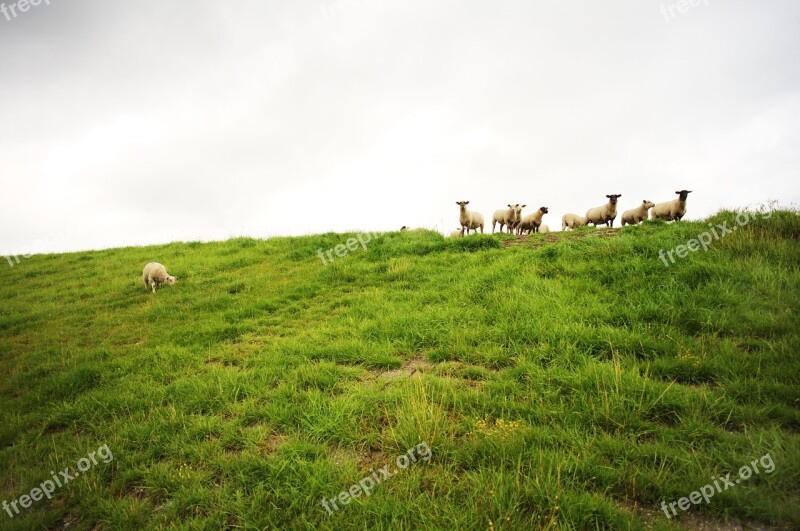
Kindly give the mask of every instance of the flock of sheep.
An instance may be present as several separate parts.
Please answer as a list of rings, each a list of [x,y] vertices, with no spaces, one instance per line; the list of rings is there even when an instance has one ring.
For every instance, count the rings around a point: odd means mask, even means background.
[[[548,213],[548,208],[543,206],[533,213],[522,218],[521,211],[527,205],[507,204],[508,208],[499,210],[494,213],[492,221],[492,234],[499,222],[501,233],[505,227],[509,234],[514,233],[518,235],[549,232],[548,226],[542,223],[544,215]],[[622,216],[622,225],[639,223],[647,217],[649,209],[651,219],[659,218],[668,221],[679,220],[685,215],[687,195],[692,192],[686,189],[675,192],[679,196],[671,201],[655,204],[645,199],[638,207],[624,212]],[[602,224],[612,227],[617,214],[617,203],[622,194],[607,194],[608,202],[598,207],[589,209],[584,217],[569,213],[562,216],[562,230],[570,229],[591,224],[596,227]],[[154,291],[163,284],[172,285],[177,281],[176,277],[169,275],[164,265],[152,261],[145,266],[142,277],[146,289]],[[462,237],[471,230],[476,233],[479,227],[483,234],[484,226],[484,218],[480,213],[467,210],[468,201],[457,201],[460,211],[459,220],[461,228],[451,233],[450,237]],[[405,226],[400,230],[409,230]]]
[[[507,204],[508,208],[499,210],[494,213],[492,221],[492,233],[494,233],[496,225],[499,224],[501,233],[505,228],[509,234],[526,235],[532,233],[549,233],[549,227],[542,223],[544,215],[548,213],[548,208],[543,206],[533,213],[522,217],[521,210],[527,206],[523,204]],[[647,218],[649,210],[651,219],[659,218],[668,221],[679,220],[686,214],[686,200],[690,190],[675,191],[678,197],[670,201],[656,204],[645,199],[638,207],[625,211],[622,216],[622,225],[639,223]],[[589,209],[584,217],[569,212],[562,217],[562,230],[572,229],[590,224],[596,227],[602,224],[612,228],[617,214],[617,203],[622,194],[607,194],[608,202],[598,207]],[[462,237],[471,230],[476,233],[479,228],[482,234],[484,230],[484,218],[480,213],[467,210],[468,201],[457,201],[460,211],[459,218],[460,228],[452,232],[450,236],[455,238]]]

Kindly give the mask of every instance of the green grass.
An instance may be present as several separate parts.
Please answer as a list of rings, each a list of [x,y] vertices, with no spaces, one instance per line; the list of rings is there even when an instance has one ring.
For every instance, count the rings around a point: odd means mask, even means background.
[[[168,245],[32,257],[13,267],[0,266],[0,356],[2,415],[0,441],[3,499],[14,500],[105,443],[114,461],[101,463],[14,518],[0,511],[0,527],[11,529],[70,528],[417,529],[677,529],[730,521],[799,528],[800,514],[800,215],[785,209],[747,225],[665,269],[658,255],[708,230],[708,222],[734,224],[735,212],[721,212],[705,222],[647,223],[622,229],[613,237],[581,237],[584,231],[560,235],[554,244],[502,248],[506,236],[479,235],[453,241],[429,231],[387,233],[325,267],[315,252],[346,242],[347,234]],[[431,460],[417,462],[330,516],[320,504],[384,465],[424,440],[432,450]],[[775,472],[757,475],[668,521],[659,504],[676,500],[770,452]],[[162,261],[179,282],[152,295],[139,279],[145,262]]]

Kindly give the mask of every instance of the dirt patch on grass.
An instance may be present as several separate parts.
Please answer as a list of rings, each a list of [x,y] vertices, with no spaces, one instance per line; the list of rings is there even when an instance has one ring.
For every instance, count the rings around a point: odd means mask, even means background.
[[[590,237],[611,237],[619,235],[619,228],[603,228],[590,231],[573,231],[541,234],[539,235],[519,236],[514,239],[503,240],[503,248],[522,246],[534,249],[550,244],[554,243],[562,239],[572,239]]]
[[[743,523],[728,521],[718,521],[708,518],[704,518],[703,515],[695,514],[688,514],[677,521],[682,524],[688,529],[699,531],[763,531],[784,530],[788,528],[772,526],[755,522],[747,522]]]
[[[358,462],[362,457],[355,451],[350,449],[342,448],[335,448],[330,454],[330,459],[337,467],[341,467],[348,463],[354,462]]]
[[[288,438],[288,436],[276,434],[270,434],[267,438],[261,446],[260,444],[260,449],[266,454],[270,454],[276,451]]]
[[[672,517],[670,522],[683,526],[687,529],[702,531],[770,531],[787,528],[771,526],[755,522],[740,522],[716,520],[709,516],[699,513],[684,512]],[[613,502],[620,508],[641,518],[645,523],[646,528],[650,529],[654,527],[657,520],[666,518],[662,510],[648,506],[644,506],[635,501],[612,498]]]
[[[358,461],[358,465],[361,469],[365,469],[372,468],[380,463],[385,460],[383,455],[379,450],[370,449],[365,453],[359,456]]]
[[[61,529],[59,530],[73,529],[77,528],[80,521],[79,517],[72,513],[69,513],[60,520],[55,523],[52,529]]]
[[[410,377],[418,372],[424,372],[429,369],[433,368],[433,364],[429,363],[423,357],[417,357],[407,362],[401,367],[397,369],[382,372],[377,375],[378,379],[386,381],[392,380],[405,377]]]
[[[128,496],[137,500],[142,500],[146,499],[147,495],[147,489],[144,487],[136,486],[129,491]]]
[[[384,460],[383,455],[379,450],[371,449],[367,449],[361,452],[355,450],[342,448],[336,448],[330,455],[330,459],[335,465],[340,467],[348,463],[355,463],[359,469],[367,469],[373,467]]]

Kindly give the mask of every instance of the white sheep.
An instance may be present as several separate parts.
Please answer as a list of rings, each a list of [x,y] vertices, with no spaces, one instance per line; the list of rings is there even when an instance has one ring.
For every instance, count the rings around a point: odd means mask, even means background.
[[[464,236],[463,231],[464,230],[460,228],[455,230],[450,233],[450,238],[461,238]]]
[[[143,281],[146,289],[152,288],[154,294],[157,288],[162,284],[172,285],[176,282],[177,278],[168,274],[164,265],[156,262],[151,262],[144,267],[143,274]]]
[[[541,224],[543,225],[540,225],[538,232],[543,234],[545,233],[549,233],[550,231],[549,226],[545,224]]]
[[[508,204],[509,208],[496,211],[493,216],[492,233],[494,233],[496,223],[500,223],[500,231],[502,232],[505,225],[508,233],[512,233],[521,219],[521,211],[527,205],[514,204],[516,205]]]
[[[606,195],[609,200],[609,202],[599,207],[596,207],[588,210],[585,216],[587,224],[592,223],[595,227],[601,224],[612,227],[616,216],[617,201],[621,194]]]
[[[651,219],[661,218],[667,221],[678,220],[682,219],[686,212],[686,200],[688,195],[692,191],[684,190],[674,192],[680,196],[670,201],[660,203],[653,206],[651,212]]]
[[[621,218],[621,222],[622,226],[628,225],[637,225],[642,221],[647,219],[649,209],[655,206],[655,204],[647,200],[643,200],[642,204],[636,208],[625,211]]]
[[[518,235],[520,235],[527,230],[528,235],[531,232],[537,233],[542,223],[543,215],[549,212],[547,207],[543,206],[535,212],[524,217],[517,226]]]
[[[573,229],[578,227],[585,226],[587,222],[586,218],[572,213],[568,213],[562,216],[562,231],[564,231],[568,228]]]
[[[484,226],[484,217],[479,213],[467,210],[465,205],[469,204],[469,201],[460,201],[456,202],[460,207],[459,221],[463,229],[465,229],[468,235],[470,230],[476,231],[479,227],[483,234]]]

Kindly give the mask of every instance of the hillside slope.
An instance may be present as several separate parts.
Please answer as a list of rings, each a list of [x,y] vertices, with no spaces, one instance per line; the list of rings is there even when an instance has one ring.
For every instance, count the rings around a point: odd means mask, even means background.
[[[534,528],[683,528],[734,522],[800,528],[800,215],[776,210],[737,227],[736,212],[721,212],[707,221],[627,227],[608,237],[581,237],[580,233],[535,236],[505,249],[506,236],[483,235],[453,241],[426,230],[383,234],[325,266],[319,255],[354,236],[345,234],[169,245],[31,257],[12,267],[0,266],[0,366],[2,499],[12,502],[105,444],[114,459],[96,463],[46,498],[0,514],[0,528],[146,528],[175,525],[188,529],[353,528],[529,529]],[[761,472],[668,519],[660,504],[672,502],[768,454],[774,470]],[[723,223],[737,228],[671,264],[662,254]],[[179,282],[152,295],[139,278],[144,263],[161,260]],[[323,505],[366,477],[377,478],[371,492],[332,510]],[[398,455],[431,452],[402,470]],[[396,473],[389,478],[376,475],[383,466]]]

